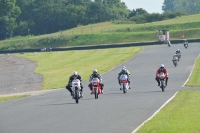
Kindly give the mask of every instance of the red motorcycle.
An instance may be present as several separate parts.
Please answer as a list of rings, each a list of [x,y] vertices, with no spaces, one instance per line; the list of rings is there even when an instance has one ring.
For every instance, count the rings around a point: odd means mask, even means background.
[[[92,93],[90,93],[95,95],[95,99],[98,99],[98,95],[101,94],[101,89],[99,88],[101,88],[100,84],[100,80],[97,78],[93,78],[91,82],[92,84]]]

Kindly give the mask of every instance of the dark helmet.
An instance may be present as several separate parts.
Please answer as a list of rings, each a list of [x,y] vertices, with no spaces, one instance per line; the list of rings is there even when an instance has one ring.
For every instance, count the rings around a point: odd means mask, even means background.
[[[124,68],[122,68],[122,74],[125,74],[126,73],[126,69]]]
[[[164,64],[161,64],[160,67],[161,70],[164,69]]]

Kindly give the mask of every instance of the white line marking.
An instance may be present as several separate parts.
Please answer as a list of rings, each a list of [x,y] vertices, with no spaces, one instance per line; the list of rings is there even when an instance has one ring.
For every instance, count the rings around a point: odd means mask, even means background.
[[[144,124],[150,120],[159,112],[160,112],[161,109],[165,106],[177,95],[178,91],[173,95],[173,96],[160,107],[154,114],[140,125],[131,133],[136,133]]]
[[[184,87],[185,85],[189,80],[195,67],[196,62],[197,60],[200,56],[200,53],[199,55],[195,60],[193,67],[190,72],[189,76],[188,77],[184,84],[181,86]]]
[[[101,74],[102,75],[108,72],[109,72],[119,66],[125,63],[126,63],[134,58],[139,54],[146,50],[147,47],[146,46],[143,50],[136,54],[128,60],[119,64],[107,71]]]

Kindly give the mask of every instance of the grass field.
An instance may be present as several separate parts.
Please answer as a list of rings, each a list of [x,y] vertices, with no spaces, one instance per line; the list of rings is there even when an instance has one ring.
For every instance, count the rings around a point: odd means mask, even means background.
[[[200,55],[199,58],[196,60],[195,67],[189,80],[186,84],[186,86],[195,87],[195,86],[199,86],[200,88]]]
[[[12,100],[20,98],[27,97],[29,95],[19,95],[21,96],[17,95],[19,96],[12,96],[0,97],[0,102],[3,102]]]
[[[196,14],[194,15],[184,16],[173,19],[149,23],[141,24],[133,24],[135,23],[129,24],[124,23],[117,24],[117,22],[107,22],[83,26],[79,26],[75,28],[69,30],[57,32],[56,33],[37,36],[17,37],[1,41],[0,42],[0,50],[5,50],[34,48],[55,47],[69,47],[76,46],[91,45],[95,45],[111,43],[123,43],[140,42],[157,41],[156,35],[156,31],[162,29],[166,29],[170,30],[170,37],[173,41],[173,39],[180,39],[180,36],[184,34],[187,39],[194,38],[199,38],[200,30],[200,14]],[[129,27],[131,30],[131,32],[127,32],[126,29]]]
[[[187,91],[180,91],[174,99],[168,104],[151,120],[145,124],[142,128],[137,131],[137,133],[199,133],[200,131],[200,103],[199,105],[200,99],[200,91],[194,90],[196,91],[189,90]]]
[[[89,77],[92,72],[93,69],[97,69],[100,74],[105,72],[109,70],[115,66],[122,63],[126,61],[132,57],[136,54],[144,49],[144,47],[130,47],[126,48],[114,48],[110,49],[90,50],[74,51],[56,52],[36,53],[18,54],[19,57],[25,57],[37,62],[38,65],[35,71],[37,73],[39,73],[43,75],[42,89],[65,88],[66,84],[68,83],[68,79],[71,75],[73,71],[77,71],[82,77],[83,81],[89,80]]]

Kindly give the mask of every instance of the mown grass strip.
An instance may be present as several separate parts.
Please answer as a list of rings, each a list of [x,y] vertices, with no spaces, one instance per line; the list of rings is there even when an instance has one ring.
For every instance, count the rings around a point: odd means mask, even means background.
[[[195,87],[196,86],[200,86],[200,56],[196,61],[195,66],[193,70],[192,74],[189,80],[186,84],[186,86]]]
[[[198,90],[190,90],[186,91],[180,91],[175,98],[160,111],[153,119],[149,121],[141,128],[136,132],[139,133],[199,133],[200,131],[200,103],[200,91]]]
[[[0,102],[3,102],[12,100],[25,97],[30,96],[28,95],[18,95],[16,96],[10,96],[0,97]]]
[[[35,72],[43,75],[43,81],[41,90],[42,89],[63,88],[64,88],[68,81],[69,76],[71,75],[73,71],[77,71],[82,77],[84,81],[88,80],[90,75],[91,74],[93,69],[97,69],[99,73],[103,73],[109,70],[115,66],[121,63],[126,61],[132,57],[136,54],[144,49],[144,47],[129,47],[125,48],[114,48],[110,49],[88,50],[73,51],[57,52],[35,53],[30,53],[24,54],[22,55],[18,54],[19,57],[23,57],[28,58],[36,62],[37,62],[38,65],[35,71]]]

